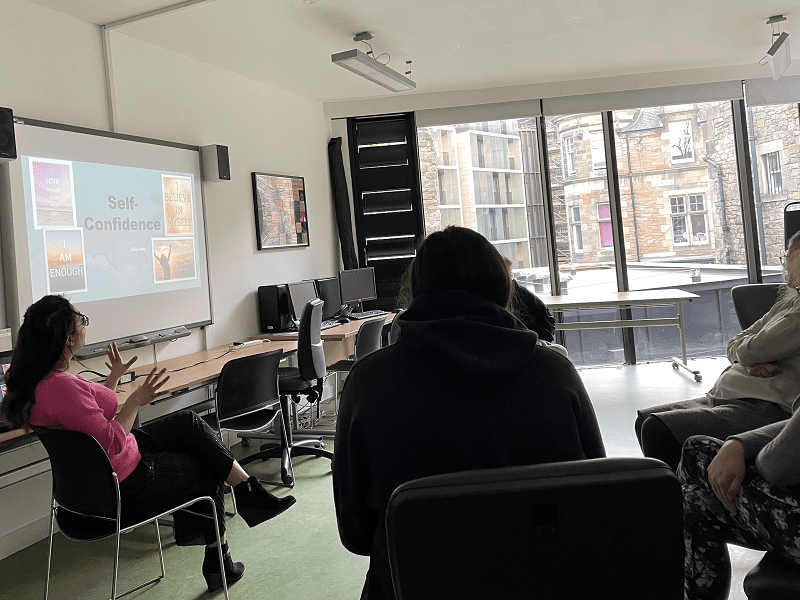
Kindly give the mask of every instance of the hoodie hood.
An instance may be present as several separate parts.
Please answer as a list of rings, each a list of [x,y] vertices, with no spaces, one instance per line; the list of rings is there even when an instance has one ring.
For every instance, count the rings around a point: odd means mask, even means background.
[[[485,382],[493,379],[502,378],[529,365],[537,349],[538,336],[527,328],[511,313],[481,296],[462,290],[452,290],[418,297],[409,308],[398,316],[401,333],[397,343],[413,347],[416,352],[428,355],[433,364],[441,364],[443,368],[469,380]]]

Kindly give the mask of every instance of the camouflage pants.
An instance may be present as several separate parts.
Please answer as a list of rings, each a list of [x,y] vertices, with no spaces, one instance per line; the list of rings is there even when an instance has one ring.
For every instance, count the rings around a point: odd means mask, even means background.
[[[713,493],[705,470],[721,447],[722,441],[706,436],[695,436],[688,439],[684,445],[678,475],[683,486],[684,508],[685,570],[685,600],[725,600],[728,596],[731,577],[731,566],[726,542],[754,549],[765,550],[800,565],[800,495],[770,484],[757,474],[753,467],[748,467],[742,489],[735,499],[737,515],[731,515]]]

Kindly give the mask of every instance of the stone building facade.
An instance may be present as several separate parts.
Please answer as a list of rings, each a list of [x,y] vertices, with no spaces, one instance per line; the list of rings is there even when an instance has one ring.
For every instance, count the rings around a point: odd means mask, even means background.
[[[660,261],[745,264],[741,206],[730,102],[714,102],[614,111],[613,116],[626,257],[628,261]],[[546,267],[541,200],[534,120],[507,121],[418,130],[427,231],[455,223],[479,230],[520,268]],[[597,113],[546,118],[546,135],[558,262],[575,267],[614,262],[601,116]],[[800,121],[797,104],[748,108],[751,130],[749,147],[755,167],[753,177],[764,264],[776,265],[783,250],[783,209],[788,203],[800,201]],[[476,198],[475,183],[492,176],[497,186],[498,174],[501,181],[516,181],[516,176],[524,177],[527,233],[521,236],[514,209],[503,212],[500,203],[491,207],[492,216],[515,214],[514,222],[487,232],[485,199]],[[475,172],[493,168],[495,175],[479,175]],[[478,142],[485,156],[478,167]],[[518,133],[519,141],[509,139]]]

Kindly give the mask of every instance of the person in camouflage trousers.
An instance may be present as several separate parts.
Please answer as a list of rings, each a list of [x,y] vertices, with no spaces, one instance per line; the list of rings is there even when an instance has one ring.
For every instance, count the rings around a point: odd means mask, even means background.
[[[693,436],[685,442],[678,474],[683,487],[684,505],[685,573],[685,600],[725,600],[728,596],[731,578],[731,564],[726,543],[732,543],[753,549],[766,550],[790,562],[800,565],[800,490],[781,487],[769,482],[759,473],[758,464],[745,467],[745,449],[739,468],[743,478],[737,481],[725,479],[718,467],[711,464],[724,445],[722,441],[708,436]],[[747,437],[741,443],[747,449]]]

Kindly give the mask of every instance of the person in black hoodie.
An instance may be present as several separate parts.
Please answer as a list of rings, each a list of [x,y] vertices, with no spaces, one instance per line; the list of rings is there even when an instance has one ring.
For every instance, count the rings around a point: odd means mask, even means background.
[[[391,492],[405,481],[446,472],[602,457],[606,455],[592,404],[572,363],[564,356],[537,345],[538,337],[506,309],[512,284],[501,255],[483,236],[467,228],[449,227],[425,238],[409,268],[412,303],[398,318],[403,321],[398,341],[355,362],[343,388],[338,418],[333,465],[333,491],[340,538],[346,550],[371,559],[361,600],[394,600],[387,553],[384,515]]]

